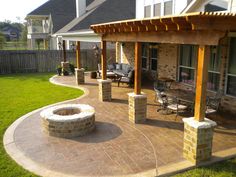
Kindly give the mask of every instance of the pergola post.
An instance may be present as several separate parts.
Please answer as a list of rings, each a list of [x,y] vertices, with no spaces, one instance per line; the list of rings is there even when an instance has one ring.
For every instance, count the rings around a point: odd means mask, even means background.
[[[80,41],[77,41],[76,46],[76,58],[77,68],[75,70],[76,82],[79,86],[79,84],[83,84],[85,79],[84,78],[84,70],[85,69],[81,68],[81,56],[80,45]]]
[[[208,73],[208,65],[210,57],[210,47],[201,45],[198,49],[198,58],[197,79],[196,88],[195,109],[194,118],[189,118],[183,119],[184,123],[184,148],[183,153],[184,157],[192,162],[197,165],[204,161],[210,160],[212,154],[212,150],[213,130],[216,125],[216,123],[210,120],[205,118],[206,104],[207,89]]]
[[[62,43],[63,51],[63,61],[61,62],[62,72],[64,76],[69,75],[69,62],[67,61],[66,54],[66,42],[67,41],[63,40],[63,45]]]
[[[129,93],[129,120],[134,123],[140,123],[145,121],[146,120],[147,108],[147,97],[146,95],[141,93],[141,43],[139,42],[135,42],[135,67],[134,86],[134,93]]]
[[[107,63],[106,52],[106,41],[103,41],[102,39],[101,44],[101,56],[102,72],[102,78],[98,80],[99,86],[99,100],[102,101],[111,101],[112,94],[111,91],[111,79],[107,80],[107,72],[106,74],[107,70],[106,68]]]

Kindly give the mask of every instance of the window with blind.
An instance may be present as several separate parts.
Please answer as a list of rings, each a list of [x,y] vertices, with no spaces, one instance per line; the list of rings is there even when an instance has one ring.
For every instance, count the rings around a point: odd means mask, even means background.
[[[167,1],[165,2],[164,3],[164,15],[171,15],[172,14],[173,2],[174,1]]]
[[[157,63],[158,53],[158,49],[156,48],[151,48],[150,50],[150,54],[151,66],[150,67],[152,71],[157,71]]]
[[[147,5],[149,6],[145,6],[144,9],[144,17],[146,18],[147,17],[151,17],[151,5]]]
[[[142,44],[142,57],[141,55],[142,59],[142,68],[145,69],[149,69],[147,67],[148,53],[148,45],[146,44]]]
[[[155,4],[154,5],[154,16],[161,16],[161,3],[157,3]]]
[[[226,91],[228,95],[235,96],[236,96],[236,38],[231,38],[230,42],[230,46],[229,61],[228,65],[227,80],[227,87]]]
[[[212,46],[210,48],[210,59],[208,69],[208,79],[207,88],[210,90],[214,91],[218,91],[219,87],[220,77],[220,58],[218,57],[219,55],[219,47],[213,46]]]
[[[192,45],[181,45],[180,48],[180,55],[179,72],[179,81],[190,85],[194,85],[194,81],[195,67],[195,63],[197,55],[197,50],[196,46]]]

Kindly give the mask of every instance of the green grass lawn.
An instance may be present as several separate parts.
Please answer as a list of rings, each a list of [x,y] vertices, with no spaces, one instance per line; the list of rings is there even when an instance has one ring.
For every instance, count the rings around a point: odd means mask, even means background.
[[[231,159],[233,160],[230,160],[214,164],[210,166],[198,168],[191,170],[181,174],[176,175],[173,177],[236,177],[236,159]]]
[[[38,108],[61,101],[79,97],[83,94],[83,91],[76,89],[69,88],[58,86],[52,84],[48,81],[52,74],[20,74],[16,75],[12,75],[0,76],[0,136],[1,140],[0,147],[0,177],[18,177],[35,176],[22,168],[15,163],[6,153],[3,146],[3,136],[5,131],[15,120],[21,116]]]

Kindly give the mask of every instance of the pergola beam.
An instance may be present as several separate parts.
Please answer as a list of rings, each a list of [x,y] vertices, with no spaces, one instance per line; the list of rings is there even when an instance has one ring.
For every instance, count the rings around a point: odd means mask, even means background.
[[[101,56],[102,71],[102,80],[106,80],[107,79],[107,75],[106,72],[107,71],[106,67],[107,69],[106,65],[107,61],[106,60],[106,41],[102,40],[101,43],[101,53],[102,51]]]
[[[198,44],[207,45],[217,45],[219,41],[219,39],[225,36],[227,32],[221,31],[174,31],[164,32],[160,31],[158,32],[124,32],[108,34],[104,34],[103,36],[103,40],[106,41],[114,42],[118,41],[129,42],[151,42],[162,43],[183,44],[187,44],[200,45]]]
[[[204,121],[205,117],[206,105],[207,87],[208,75],[208,66],[210,55],[210,47],[201,45],[198,49],[198,57],[197,76],[196,90],[195,107],[195,111],[194,116],[195,120],[200,121],[198,122]]]
[[[140,95],[141,93],[141,44],[140,42],[136,42],[135,45],[135,74],[134,78],[135,76],[134,83],[134,92],[136,95]]]
[[[66,42],[67,41],[63,40],[63,61],[66,62],[67,61],[66,52]]]
[[[80,69],[81,67],[81,56],[80,45],[80,41],[77,41],[76,46],[76,54],[77,68]]]

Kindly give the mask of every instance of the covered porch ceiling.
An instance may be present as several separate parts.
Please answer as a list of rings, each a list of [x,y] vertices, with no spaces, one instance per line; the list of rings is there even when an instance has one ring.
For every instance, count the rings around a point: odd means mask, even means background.
[[[232,13],[210,12],[195,12],[197,13],[192,13],[175,16],[169,16],[153,18],[137,19],[128,20],[92,25],[91,28],[94,32],[102,35],[102,41],[111,41],[134,42],[150,42],[165,43],[188,44],[213,45],[217,45],[220,39],[226,36],[228,32],[232,32],[236,31],[236,14]]]

